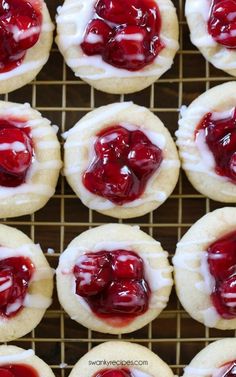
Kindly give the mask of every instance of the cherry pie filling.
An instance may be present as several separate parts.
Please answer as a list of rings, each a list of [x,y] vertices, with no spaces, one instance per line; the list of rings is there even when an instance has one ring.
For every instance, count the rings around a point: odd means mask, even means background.
[[[100,371],[93,376],[94,377],[133,377],[133,376],[130,370],[126,368],[121,368],[123,369],[105,369]]]
[[[214,278],[215,284],[214,289],[211,296],[213,303],[217,311],[222,318],[227,319],[231,319],[236,317],[236,230],[224,236],[209,246],[208,251],[208,259],[209,269],[211,274]]]
[[[229,178],[234,184],[236,181],[236,108],[231,111],[231,116],[224,118],[215,120],[212,113],[207,113],[203,118],[197,128],[195,134],[196,140],[199,135],[199,132],[203,130],[206,144],[212,153],[214,157],[215,161],[215,171],[218,175]]]
[[[144,276],[144,268],[143,261],[134,251],[120,250],[116,250],[111,252],[105,251],[93,252],[89,252],[79,257],[73,271],[76,283],[76,294],[83,297],[95,315],[103,319],[107,322],[119,322],[119,326],[125,325],[133,320],[137,316],[145,313],[148,309],[150,293],[151,293],[149,286]]]
[[[157,3],[153,0],[119,0],[98,0],[94,7],[94,14],[93,18],[88,24],[81,47],[84,53],[89,56],[100,55],[105,62],[115,67],[132,71],[137,71],[152,63],[159,53],[165,47],[160,38],[161,18]]]
[[[95,157],[90,165],[83,175],[83,185],[92,193],[98,195],[109,200],[118,206],[133,201],[141,196],[145,190],[148,181],[151,177],[159,168],[163,160],[163,154],[162,150],[152,143],[144,133],[140,130],[130,131],[123,127],[118,125],[107,128],[98,134],[94,146]]]
[[[24,183],[25,183],[27,173],[32,163],[34,154],[33,143],[30,135],[31,129],[27,127],[26,122],[21,120],[12,118],[11,120],[0,119],[0,186],[9,187],[16,187]]]
[[[28,365],[20,364],[11,364],[7,365],[0,365],[0,376],[3,377],[39,377],[39,375],[37,371],[32,367]]]
[[[215,41],[229,49],[236,49],[236,0],[211,0],[211,6],[210,13],[208,21],[208,31]]]
[[[0,261],[0,316],[7,318],[10,318],[14,316],[20,311],[22,310],[25,297],[26,296],[30,281],[33,275],[35,269],[33,264],[29,258],[21,257],[13,257],[1,260]]]
[[[34,46],[37,42],[41,31],[42,19],[40,1],[36,0],[0,0],[0,73],[7,72],[21,65],[22,62],[26,54],[27,50]]]

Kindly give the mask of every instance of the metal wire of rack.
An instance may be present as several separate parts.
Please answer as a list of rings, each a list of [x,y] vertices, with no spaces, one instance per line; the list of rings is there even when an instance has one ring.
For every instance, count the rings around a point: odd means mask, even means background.
[[[101,94],[83,82],[75,78],[72,72],[66,66],[55,45],[52,50],[50,60],[34,82],[2,98],[14,102],[29,102],[46,117],[59,126],[61,132],[68,130],[87,112],[99,106],[118,101],[132,100],[136,103],[147,107],[161,118],[173,136],[177,126],[179,108],[182,104],[187,105],[200,94],[210,87],[233,78],[209,65],[190,42],[188,29],[184,16],[184,0],[174,0],[178,13],[180,29],[180,48],[172,68],[156,83],[139,93],[122,96]],[[184,367],[198,351],[210,342],[222,337],[235,336],[234,331],[223,331],[206,328],[189,317],[181,307],[173,289],[170,302],[159,318],[144,328],[131,334],[116,336],[101,334],[86,329],[69,319],[60,306],[55,292],[53,303],[39,326],[26,336],[12,343],[25,348],[33,348],[38,356],[43,358],[52,368],[57,377],[67,377],[76,361],[93,346],[105,341],[118,338],[142,344],[150,348],[166,361],[177,375],[181,375]],[[5,220],[4,223],[22,230],[43,248],[52,267],[57,266],[59,256],[69,242],[77,235],[91,227],[118,221],[89,210],[81,204],[62,177],[61,176],[55,195],[43,209],[31,216]],[[142,217],[123,222],[131,224],[139,224],[141,228],[160,241],[165,249],[173,256],[176,244],[180,238],[193,223],[207,212],[223,205],[207,199],[195,191],[182,173],[175,191],[165,204],[154,212]],[[54,18],[57,6],[61,5],[62,0],[47,0],[52,17]],[[49,248],[56,252],[51,254]]]

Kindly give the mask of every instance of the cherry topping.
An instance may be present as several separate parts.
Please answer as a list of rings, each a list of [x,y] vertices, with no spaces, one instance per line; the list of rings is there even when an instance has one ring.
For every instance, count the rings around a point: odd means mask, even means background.
[[[100,371],[93,376],[94,377],[132,377],[130,370],[126,369],[127,368],[123,368],[121,369],[107,369]]]
[[[146,312],[148,308],[150,290],[148,285],[144,278],[144,269],[142,260],[135,252],[124,250],[116,250],[111,252],[103,251],[92,253],[87,253],[80,256],[74,268],[74,274],[76,281],[76,293],[84,298],[94,313],[98,316],[105,319],[106,321],[115,316],[121,316],[123,319],[137,316]]]
[[[206,114],[198,126],[196,132],[196,139],[198,136],[199,131],[204,130],[205,141],[213,155],[215,160],[215,170],[218,175],[227,177],[234,182],[236,182],[236,109],[234,109],[230,117],[214,120],[211,113]]]
[[[0,315],[8,317],[11,317],[15,315],[22,309],[25,296],[26,296],[28,287],[34,271],[34,266],[29,258],[22,257],[14,257],[0,260]]]
[[[85,36],[84,41],[81,45],[82,49],[85,51],[87,55],[101,54],[102,53],[107,42],[112,32],[112,30],[104,21],[97,19],[96,20],[92,20],[89,24],[87,28]]]
[[[83,181],[84,185],[90,192],[103,197],[109,200],[117,205],[121,205],[132,201],[139,198],[143,193],[149,179],[161,165],[163,158],[162,151],[155,145],[140,131],[130,131],[120,126],[114,126],[109,128],[97,135],[97,139],[94,145],[96,156],[89,167],[85,172],[83,176]]]
[[[208,247],[208,260],[210,272],[215,280],[215,286],[213,291],[212,296],[213,303],[218,313],[224,318],[228,319],[236,317],[236,232],[234,231],[218,240]]]
[[[32,140],[30,136],[30,128],[24,127],[24,123],[15,120],[7,121],[3,119],[0,119],[0,185],[7,187],[16,187],[25,182],[26,175],[28,170],[32,163],[33,151]],[[16,127],[15,124],[19,124],[20,128]]]
[[[42,17],[40,10],[33,6],[34,1],[20,0],[0,0],[0,69],[0,73],[12,70],[21,64],[27,50],[32,47],[37,43],[41,31]]]
[[[212,0],[210,15],[208,21],[208,30],[209,34],[213,37],[216,42],[230,49],[236,49],[236,0]]]
[[[37,370],[32,367],[28,365],[15,364],[11,364],[7,365],[1,365],[0,368],[0,376],[3,377],[39,377]]]
[[[83,255],[77,260],[77,263],[74,268],[74,274],[76,278],[76,293],[81,296],[85,296],[95,295],[101,292],[107,285],[111,279],[111,270],[110,261],[106,253],[103,252],[95,254],[94,253]]]
[[[105,62],[119,68],[131,71],[136,71],[141,69],[152,62],[164,47],[164,45],[159,37],[161,25],[161,19],[158,7],[155,1],[151,0],[130,0],[128,3],[124,0],[98,0],[94,9],[95,13],[94,18],[88,25],[81,47],[84,53],[89,56],[100,54]]]

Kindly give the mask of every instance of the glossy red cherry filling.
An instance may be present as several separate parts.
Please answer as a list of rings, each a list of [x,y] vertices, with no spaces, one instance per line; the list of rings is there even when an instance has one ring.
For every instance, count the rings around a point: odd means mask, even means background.
[[[0,261],[0,315],[7,317],[11,317],[15,315],[22,309],[24,300],[27,293],[28,287],[34,271],[34,266],[29,258],[21,257],[13,257],[1,260]]]
[[[27,50],[32,47],[37,43],[41,31],[42,19],[41,11],[39,8],[39,2],[35,0],[0,0],[0,73],[12,70],[21,64],[25,56]]]
[[[198,136],[198,131],[204,130],[205,141],[213,155],[215,160],[215,170],[218,175],[223,176],[228,178],[234,182],[236,182],[236,109],[234,109],[231,116],[222,119],[214,120],[212,113],[206,114],[202,120],[197,128],[196,133],[196,139]]]
[[[132,375],[129,369],[125,368],[121,368],[123,369],[105,369],[100,371],[93,376],[94,377],[132,377]]]
[[[208,249],[208,260],[210,272],[215,280],[215,286],[213,291],[212,296],[213,303],[217,311],[222,318],[228,319],[236,317],[236,233],[235,231],[221,238],[211,245]]]
[[[74,275],[76,279],[76,294],[82,296],[86,301],[94,313],[100,317],[107,319],[116,316],[126,319],[135,317],[146,312],[148,308],[150,289],[144,277],[144,270],[143,261],[135,252],[124,250],[117,250],[112,252],[102,251],[94,253],[87,253],[79,257],[74,268]]]
[[[28,365],[20,364],[11,364],[9,365],[0,365],[0,377],[39,377],[39,375],[37,371],[32,367]]]
[[[118,126],[108,128],[97,135],[97,139],[94,146],[96,156],[89,167],[85,172],[83,176],[83,184],[92,193],[105,198],[118,205],[130,202],[138,198],[142,195],[151,176],[155,173],[162,163],[163,157],[162,151],[147,138],[144,133],[138,130],[134,131],[129,131],[123,127]]]
[[[105,62],[115,67],[132,71],[140,70],[153,61],[164,47],[164,45],[159,36],[161,27],[161,18],[158,7],[155,1],[151,0],[117,0],[98,0],[95,5],[94,13],[94,17],[88,24],[83,41],[81,45],[82,49],[85,54],[90,56],[99,54]]]
[[[11,120],[0,119],[0,186],[11,187],[16,187],[20,185],[25,182],[26,176],[28,170],[31,165],[34,153],[32,140],[30,136],[30,127],[24,126],[25,122],[18,120],[11,119]]]
[[[208,21],[208,30],[209,34],[213,37],[216,42],[230,49],[236,49],[236,0],[212,0],[211,9]]]

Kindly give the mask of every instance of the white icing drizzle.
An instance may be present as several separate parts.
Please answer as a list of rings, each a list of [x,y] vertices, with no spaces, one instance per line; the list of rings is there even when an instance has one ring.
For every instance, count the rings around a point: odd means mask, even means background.
[[[60,45],[62,45],[65,52],[67,52],[70,47],[76,47],[78,50],[78,57],[67,59],[67,63],[71,68],[76,70],[79,67],[88,66],[92,66],[101,71],[98,73],[90,74],[80,73],[75,75],[84,78],[96,80],[113,77],[140,77],[140,72],[132,72],[127,70],[114,67],[104,62],[101,56],[85,56],[80,49],[81,56],[79,56],[79,46],[83,41],[86,29],[89,22],[93,17],[95,0],[81,0],[79,4],[75,1],[71,2],[69,5],[65,4],[57,9],[58,13],[56,19],[58,24],[69,25],[73,25],[74,32],[69,34],[59,34],[58,38]],[[155,60],[156,65],[153,69],[148,67],[141,70],[141,74],[143,76],[162,75],[172,64],[172,60],[163,56],[163,52],[162,50]],[[163,34],[161,29],[160,35],[160,39],[164,42],[166,47],[171,50],[177,50],[179,46],[177,41]],[[141,33],[135,33],[137,34],[126,35],[117,37],[124,39],[141,40],[143,37]],[[161,12],[167,11],[170,12],[174,12],[174,6],[163,4],[158,2],[158,6]],[[90,36],[90,33],[86,39],[92,42],[89,43],[97,43],[99,37],[99,41],[102,36]],[[145,57],[140,56],[140,60]]]
[[[31,349],[27,350],[26,350],[19,353],[14,354],[0,355],[0,365],[9,364],[25,360],[29,358],[30,358],[35,355],[34,351]]]
[[[201,376],[205,377],[206,376],[211,376],[213,377],[216,370],[216,368],[210,368],[194,367],[190,365],[184,368],[185,375],[192,375],[196,377],[197,376],[201,377]]]
[[[210,150],[206,142],[205,134],[205,130],[199,130],[195,142],[200,154],[202,160],[204,164],[208,169],[213,170],[214,170],[216,165],[215,163],[215,159],[213,154]]]
[[[16,257],[20,256],[27,257],[31,258],[33,254],[32,247],[32,246],[38,248],[39,248],[39,245],[25,244],[25,245],[18,247],[14,248],[10,248],[2,246],[0,248],[0,260],[3,260],[9,258]]]
[[[141,369],[132,368],[130,369],[132,377],[151,377],[150,374],[140,370]]]
[[[156,295],[152,294],[149,303],[149,308],[152,309],[156,309],[158,308],[162,310],[165,308],[168,302],[168,298],[164,296],[160,296],[155,294]]]
[[[26,150],[25,144],[17,141],[16,142],[10,143],[0,143],[0,151],[12,150],[16,152],[21,152]]]
[[[26,294],[23,304],[25,308],[26,307],[38,309],[46,309],[50,306],[52,302],[51,298],[46,297],[40,294]]]
[[[17,190],[14,188],[5,187],[1,186],[0,193],[0,198],[1,200],[5,199],[9,199],[9,197],[17,195],[26,194],[36,194],[44,196],[48,196],[50,197],[54,195],[55,189],[52,187],[48,185],[41,184],[37,184],[30,182],[32,183],[26,183],[21,185],[17,187]],[[1,202],[1,206],[5,203]]]

